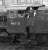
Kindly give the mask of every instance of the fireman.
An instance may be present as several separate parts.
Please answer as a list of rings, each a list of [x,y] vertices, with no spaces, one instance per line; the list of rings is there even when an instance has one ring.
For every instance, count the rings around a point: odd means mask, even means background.
[[[28,28],[29,30],[28,37],[31,35],[29,34],[34,32],[34,27],[33,29],[35,21],[35,20],[37,16],[36,15],[38,12],[38,8],[41,7],[46,6],[44,5],[43,5],[37,2],[36,2],[32,4],[32,6],[27,7],[26,11],[30,14],[26,17],[28,17]]]

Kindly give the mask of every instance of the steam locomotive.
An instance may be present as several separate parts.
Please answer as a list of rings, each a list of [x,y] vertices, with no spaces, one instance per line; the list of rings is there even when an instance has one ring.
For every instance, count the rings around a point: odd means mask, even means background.
[[[16,43],[16,40],[18,38],[24,41],[25,38],[25,41],[27,41],[30,42],[30,40],[32,40],[32,45],[36,45],[37,43],[36,42],[40,42],[40,43],[43,42],[38,39],[40,38],[40,34],[38,35],[38,33],[43,33],[43,32],[47,32],[48,30],[44,30],[44,31],[42,31],[38,25],[40,25],[40,24],[38,24],[40,22],[42,26],[42,23],[41,22],[43,22],[44,23],[43,20],[41,20],[42,17],[38,17],[39,16],[39,13],[38,13],[39,12],[38,9],[40,7],[44,6],[44,5],[41,5],[41,6],[29,6],[26,8],[26,10],[8,10],[5,12],[0,13],[0,31],[1,33],[0,33],[0,36],[5,36],[6,37],[6,36],[11,36]],[[47,37],[45,36],[45,38]],[[38,22],[39,21],[39,22]],[[38,23],[37,22],[38,22]],[[38,25],[37,25],[38,24]],[[42,28],[42,27],[41,27]],[[41,35],[42,36],[42,35]],[[41,37],[42,38],[42,37]],[[43,38],[44,39],[44,38]],[[43,40],[44,41],[44,40]],[[27,44],[27,43],[26,43]]]

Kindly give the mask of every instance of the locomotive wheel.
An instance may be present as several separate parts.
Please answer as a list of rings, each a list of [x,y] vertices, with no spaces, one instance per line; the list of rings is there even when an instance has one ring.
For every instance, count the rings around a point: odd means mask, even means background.
[[[14,34],[10,34],[9,32],[8,37],[8,38],[12,38],[10,39],[10,43],[8,44],[13,45],[14,45],[15,41],[14,43],[15,35]]]
[[[12,45],[16,44],[14,45],[17,45],[21,44],[24,40],[25,37],[22,36],[25,36],[20,33],[19,34],[15,33],[17,34],[14,33],[12,34],[7,35],[12,38],[10,44]]]
[[[25,45],[24,45],[26,49],[29,49],[37,46],[37,42],[38,43],[36,38],[36,34],[30,33],[30,38],[25,41]]]
[[[18,33],[18,35],[17,33],[15,37],[14,35],[14,38],[13,43],[17,45],[21,45],[19,44],[23,45],[25,41],[26,37],[23,33]]]
[[[39,47],[40,46],[48,46],[48,34],[38,34],[37,37]]]
[[[7,37],[8,35],[8,31],[7,33],[6,29],[0,29],[0,36],[1,36]]]

